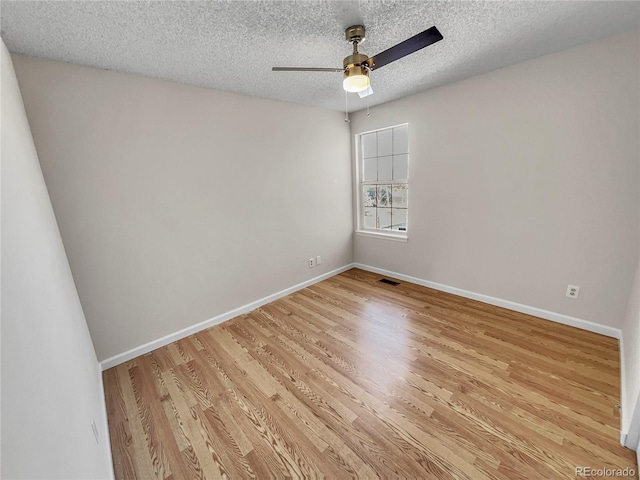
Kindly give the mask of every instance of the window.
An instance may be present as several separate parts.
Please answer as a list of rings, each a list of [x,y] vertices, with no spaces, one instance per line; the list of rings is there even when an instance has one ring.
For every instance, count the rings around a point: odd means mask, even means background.
[[[382,233],[406,239],[407,230],[408,196],[408,124],[398,126],[358,135],[359,155],[359,201],[358,228],[359,232]]]

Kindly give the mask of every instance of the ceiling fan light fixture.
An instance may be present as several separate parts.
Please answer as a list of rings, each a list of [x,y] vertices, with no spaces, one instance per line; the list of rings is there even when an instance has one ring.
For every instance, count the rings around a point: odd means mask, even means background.
[[[345,77],[343,81],[343,89],[348,92],[354,93],[366,90],[370,85],[369,72],[367,68],[363,66],[350,66],[345,69]]]
[[[369,73],[418,51],[443,39],[442,35],[435,26],[417,34],[387,49],[372,57],[358,52],[358,45],[365,40],[365,27],[361,25],[354,25],[346,29],[345,38],[353,47],[353,53],[343,59],[343,69],[331,68],[297,67],[273,67],[272,71],[287,71],[342,72],[344,76],[343,89],[347,92],[359,93],[360,97],[363,98],[373,93],[370,84]]]

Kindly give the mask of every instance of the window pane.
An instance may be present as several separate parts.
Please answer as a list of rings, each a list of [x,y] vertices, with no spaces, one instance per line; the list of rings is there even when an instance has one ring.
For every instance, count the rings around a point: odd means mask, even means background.
[[[401,185],[394,185],[392,191],[392,208],[407,208],[408,204],[407,200],[407,196],[408,188],[406,184]]]
[[[390,230],[392,225],[391,208],[377,208],[378,228],[381,229],[385,229]]]
[[[391,209],[392,223],[392,230],[401,231],[406,231],[407,215],[407,209],[397,209],[393,208],[395,209]]]
[[[384,157],[378,157],[377,162],[378,176],[377,180],[383,181],[384,180],[392,180],[392,161],[393,157],[389,156]]]
[[[366,158],[363,162],[364,164],[363,181],[377,181],[377,158]]]
[[[391,129],[388,129],[377,132],[377,142],[378,146],[377,157],[392,155],[393,151],[392,144],[393,143],[392,130]]]
[[[402,125],[404,126],[397,127],[393,129],[393,154],[403,154],[408,153],[408,125]]]
[[[358,136],[360,151],[358,178],[360,182],[360,196],[361,209],[359,213],[358,226],[363,229],[402,233],[407,233],[408,201],[408,124],[376,131]]]
[[[374,131],[374,133],[367,134],[362,136],[363,158],[370,158],[378,156],[377,149],[377,135]]]
[[[393,180],[401,180],[406,181],[408,176],[408,157],[407,153],[402,155],[393,155]]]
[[[363,186],[363,207],[376,207],[376,197],[377,193],[376,186],[372,185],[373,186]]]
[[[391,207],[391,195],[392,191],[390,185],[378,185],[377,188],[376,206],[380,208],[381,207]]]
[[[364,210],[364,228],[370,228],[375,229],[376,227],[376,207],[370,208],[365,207]]]

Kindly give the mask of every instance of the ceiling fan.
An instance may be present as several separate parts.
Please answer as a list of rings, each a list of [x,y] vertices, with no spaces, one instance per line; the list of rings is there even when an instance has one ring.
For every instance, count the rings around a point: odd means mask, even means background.
[[[345,33],[347,41],[353,45],[353,53],[343,59],[343,68],[284,67],[273,67],[271,71],[302,71],[325,72],[340,72],[344,74],[343,87],[346,92],[358,92],[361,98],[373,93],[370,86],[369,72],[375,70],[404,57],[443,39],[443,37],[436,27],[434,26],[378,54],[371,57],[358,52],[358,45],[365,40],[365,27],[361,25],[354,25],[346,29]]]

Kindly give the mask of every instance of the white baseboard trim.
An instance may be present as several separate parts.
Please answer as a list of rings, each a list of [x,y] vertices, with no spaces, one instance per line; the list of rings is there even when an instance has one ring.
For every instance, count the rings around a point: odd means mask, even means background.
[[[628,430],[623,422],[625,412],[628,407],[625,403],[626,394],[625,369],[624,342],[624,338],[622,335],[619,340],[619,354],[620,376],[620,442],[622,446],[626,446],[626,443],[628,434]]]
[[[626,378],[624,337],[621,337],[619,341],[620,365],[621,380],[620,384],[621,390],[621,410],[620,414],[621,418],[621,422],[620,441],[621,445],[632,450],[639,449],[640,433],[640,393],[636,398],[634,403],[630,404],[626,401],[627,397],[627,391]],[[640,463],[640,455],[638,455],[638,460]]]
[[[220,324],[237,316],[245,314],[261,306],[331,277],[350,269],[354,267],[352,263],[339,268],[275,293],[267,296],[255,301],[196,324],[147,343],[106,359],[100,362],[100,366],[103,371],[161,347],[213,326]]]
[[[458,288],[386,270],[358,263],[354,263],[353,267],[413,283],[482,302],[538,317],[548,320],[582,329],[618,339],[621,339],[621,330],[574,317],[494,297],[465,290]]]
[[[101,421],[101,432],[100,441],[105,443],[106,452],[108,455],[108,461],[110,472],[110,480],[115,479],[115,474],[113,460],[108,423],[108,418],[106,400],[105,392],[102,375],[103,369],[100,363],[97,364],[98,372],[100,393],[102,402]]]
[[[635,400],[635,405],[627,405],[631,412],[631,416],[627,432],[621,432],[621,440],[623,440],[622,445],[632,450],[636,450],[640,444],[640,395],[638,395]]]
[[[251,311],[261,306],[355,267],[360,269],[387,276],[490,304],[593,332],[620,339],[621,330],[574,317],[490,296],[469,291],[454,287],[359,263],[351,263],[260,299],[209,319],[106,359],[100,362],[101,369],[105,370],[183,338]]]

